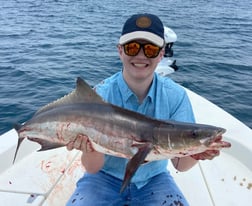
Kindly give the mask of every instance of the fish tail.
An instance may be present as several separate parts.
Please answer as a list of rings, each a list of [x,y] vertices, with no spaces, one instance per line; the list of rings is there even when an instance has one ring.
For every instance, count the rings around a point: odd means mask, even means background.
[[[15,163],[16,157],[20,146],[22,142],[25,138],[19,138],[18,141],[15,153],[14,155],[13,164]]]
[[[19,148],[22,142],[25,138],[20,138],[19,136],[17,146],[15,152],[13,162],[14,165],[16,158],[18,151]],[[15,124],[14,127],[17,132],[18,132],[18,130],[23,126],[20,124]]]

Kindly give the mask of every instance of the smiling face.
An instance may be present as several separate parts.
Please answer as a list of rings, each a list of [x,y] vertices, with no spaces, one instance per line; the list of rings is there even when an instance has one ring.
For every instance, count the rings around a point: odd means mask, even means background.
[[[121,60],[123,64],[123,70],[124,78],[127,80],[136,80],[138,81],[147,79],[151,79],[153,78],[153,74],[156,68],[158,63],[160,62],[162,58],[164,53],[164,49],[161,50],[157,57],[153,58],[147,58],[144,53],[142,48],[136,56],[129,56],[125,54],[124,50],[122,45],[118,45],[118,50],[120,57]],[[137,40],[137,42],[142,43],[148,43],[147,41],[143,40]]]

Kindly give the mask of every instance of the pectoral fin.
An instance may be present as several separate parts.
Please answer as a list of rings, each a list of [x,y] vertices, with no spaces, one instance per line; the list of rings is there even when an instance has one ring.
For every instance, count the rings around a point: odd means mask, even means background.
[[[145,143],[147,144],[135,145],[138,147],[138,151],[132,158],[128,163],[127,165],[125,174],[122,186],[120,192],[121,193],[123,192],[126,187],[129,183],[131,179],[140,165],[143,163],[144,163],[146,157],[153,147],[154,146],[150,143]]]
[[[52,149],[54,149],[65,146],[65,144],[60,143],[52,142],[45,140],[37,138],[27,138],[30,140],[38,143],[42,146],[41,147],[38,151],[44,151]]]

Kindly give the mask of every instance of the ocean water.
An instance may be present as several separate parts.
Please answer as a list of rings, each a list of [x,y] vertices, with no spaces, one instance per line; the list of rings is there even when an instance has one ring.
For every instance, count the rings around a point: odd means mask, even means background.
[[[157,14],[162,20],[165,25],[170,27],[178,34],[178,39],[174,46],[174,56],[180,69],[175,73],[171,75],[172,79],[205,97],[219,106],[252,128],[252,4],[250,0],[200,0],[196,1],[170,0],[145,0],[133,1],[107,0],[103,1],[93,0],[10,0],[1,2],[0,7],[0,135],[12,128],[14,123],[25,121],[32,116],[39,107],[66,94],[74,88],[76,77],[81,76],[93,86],[103,79],[118,71],[122,68],[117,52],[116,47],[122,26],[127,17],[135,13],[146,12]]]

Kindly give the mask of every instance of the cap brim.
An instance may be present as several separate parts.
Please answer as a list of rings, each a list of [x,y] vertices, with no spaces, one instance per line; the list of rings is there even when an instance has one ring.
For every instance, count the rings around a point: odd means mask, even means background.
[[[139,39],[143,39],[151,42],[156,45],[160,47],[163,47],[164,45],[164,39],[157,35],[150,32],[142,31],[137,31],[129,33],[128,33],[121,36],[119,40],[119,44],[124,44],[133,40]]]

